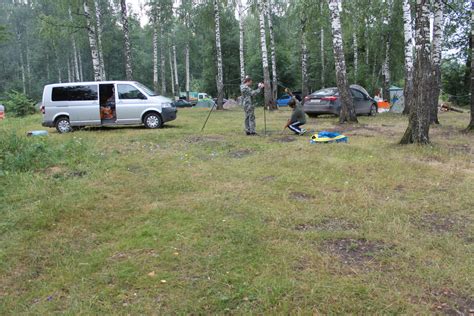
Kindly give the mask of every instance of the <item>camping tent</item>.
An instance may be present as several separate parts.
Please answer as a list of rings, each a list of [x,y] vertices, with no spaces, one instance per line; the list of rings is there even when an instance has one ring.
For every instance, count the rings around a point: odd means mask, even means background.
[[[0,119],[3,119],[5,115],[4,112],[4,106],[0,104]]]
[[[196,108],[212,108],[215,104],[213,100],[209,99],[204,99],[206,100],[199,100],[195,106],[193,107]]]
[[[395,86],[393,86],[389,88],[390,97],[390,101],[391,105],[390,112],[398,113],[402,113],[404,109],[404,96],[403,89]]]

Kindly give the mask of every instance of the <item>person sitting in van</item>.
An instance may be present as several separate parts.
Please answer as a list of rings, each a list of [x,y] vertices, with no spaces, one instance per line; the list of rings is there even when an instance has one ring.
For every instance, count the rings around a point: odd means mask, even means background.
[[[106,99],[105,106],[101,106],[101,118],[104,119],[114,119],[115,117],[115,93],[113,87],[112,89],[111,95],[107,100]]]

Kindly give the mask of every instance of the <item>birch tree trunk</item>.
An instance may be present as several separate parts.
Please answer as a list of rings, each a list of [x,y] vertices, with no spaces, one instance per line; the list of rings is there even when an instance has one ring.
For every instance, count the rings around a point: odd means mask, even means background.
[[[268,108],[268,109],[272,109],[273,104],[271,87],[270,84],[270,77],[268,61],[268,56],[266,39],[265,18],[264,9],[266,5],[266,0],[260,0],[259,7],[259,16],[260,38],[261,50],[262,58],[262,62],[264,82],[264,106]]]
[[[158,91],[159,87],[158,76],[158,37],[157,22],[156,24],[157,19],[154,15],[152,24],[153,30],[152,44],[153,46],[153,85],[154,91]]]
[[[442,0],[434,0],[433,8],[434,12],[433,29],[432,56],[431,54],[432,68],[432,76],[431,93],[432,97],[430,117],[430,124],[439,124],[438,115],[438,101],[440,93],[441,85],[441,68],[442,48],[442,44],[444,33],[443,27],[444,19],[443,10],[444,12],[444,6]]]
[[[83,71],[83,67],[82,58],[80,50],[78,50],[78,59],[79,75],[79,79],[80,81],[84,81],[83,78],[84,80]]]
[[[71,63],[69,54],[68,53],[67,60],[67,68],[68,82],[72,82],[72,78]]]
[[[190,53],[189,42],[186,43],[185,52],[185,59],[186,77],[186,88],[185,86],[186,92],[186,99],[189,103],[190,82]]]
[[[163,30],[163,26],[160,26],[160,41],[161,45],[160,50],[160,57],[161,75],[162,85],[161,89],[161,93],[162,95],[166,95],[167,91],[166,84],[166,71],[165,67],[166,65],[165,54],[164,39]]]
[[[176,45],[173,44],[173,52],[174,70],[175,88],[175,89],[177,96],[179,96],[180,90],[178,77],[177,62],[176,49]]]
[[[370,46],[369,29],[369,25],[368,20],[369,19],[365,18],[365,26],[364,33],[366,41],[365,44],[365,63],[368,67],[369,63],[369,50]]]
[[[76,41],[74,34],[71,34],[71,39],[73,51],[73,55],[74,73],[74,81],[80,81],[79,64],[78,59],[78,55]],[[69,19],[71,23],[73,21],[72,17],[71,8],[69,5],[68,9]]]
[[[170,71],[171,89],[172,95],[175,96],[176,94],[175,95],[174,76],[174,71],[172,55],[171,51],[171,47],[170,45],[168,46],[169,60]]]
[[[271,53],[272,71],[272,99],[275,100],[279,97],[277,95],[278,91],[278,82],[276,62],[276,48],[275,44],[273,24],[271,6],[272,8],[271,0],[268,0],[268,3],[266,5],[266,14],[269,28],[270,42]],[[275,104],[275,109],[279,108]]]
[[[383,86],[383,98],[390,102],[390,96],[389,92],[391,80],[390,61],[391,31],[390,27],[391,23],[392,7],[392,0],[388,0],[386,5],[387,7],[387,12],[384,18],[385,48],[385,54],[384,61],[382,66]]]
[[[303,98],[308,95],[308,54],[306,40],[306,30],[305,32],[306,26],[306,19],[305,19],[301,21],[302,25],[301,26],[301,67],[302,93]]]
[[[321,27],[320,34],[321,34],[320,45],[321,63],[321,84],[322,88],[325,88],[325,55],[324,36],[324,29],[325,28]]]
[[[415,51],[416,51],[414,74],[414,88],[412,100],[408,100],[410,105],[409,123],[404,135],[400,143],[405,144],[415,143],[420,144],[429,144],[430,110],[430,90],[429,86],[432,82],[430,77],[432,74],[430,56],[430,24],[429,20],[430,8],[430,0],[416,0],[416,17],[415,21],[416,41]]]
[[[347,79],[347,75],[344,52],[339,7],[340,0],[328,0],[331,19],[331,25],[333,37],[333,48],[335,61],[335,65],[337,85],[341,101],[341,108],[339,118],[339,123],[350,122],[358,122],[355,111],[352,97]]]
[[[238,0],[237,4],[238,4],[239,29],[239,49],[240,67],[240,71],[241,83],[242,85],[245,78],[245,70],[244,49],[244,37],[243,16],[243,9],[241,0]]]
[[[128,80],[133,80],[132,67],[132,62],[131,49],[129,33],[129,28],[127,12],[126,0],[120,0],[121,9],[121,13],[122,27],[124,35],[125,62],[126,78]]]
[[[405,43],[404,47],[405,53],[405,74],[404,97],[404,107],[403,114],[409,114],[409,100],[412,100],[413,86],[413,40],[412,36],[413,32],[412,27],[412,22],[410,0],[403,0],[403,11],[404,33],[404,39]]]
[[[215,27],[217,64],[217,75],[216,79],[217,87],[217,110],[223,110],[223,92],[224,94],[223,87],[224,87],[223,80],[223,65],[221,47],[220,19],[219,10],[218,0],[214,0],[214,7]]]
[[[353,30],[352,35],[353,45],[353,49],[354,67],[354,82],[357,83],[358,81],[358,42],[357,37],[356,30]],[[355,28],[355,24],[354,22],[354,26]]]
[[[471,93],[470,102],[470,109],[471,107],[470,114],[471,119],[466,131],[474,131],[474,2],[471,1],[471,37],[470,41],[471,45],[471,70],[470,95]]]
[[[324,43],[325,37],[324,32],[324,28],[325,27],[321,26],[320,33],[320,45],[321,65],[321,84],[322,88],[325,88],[325,47]],[[323,15],[323,11],[324,5],[322,0],[320,3],[320,14]]]
[[[101,10],[99,0],[94,0],[95,9],[96,15],[96,21],[97,37],[98,51],[100,67],[101,74],[102,80],[106,80],[106,76],[105,69],[103,52],[102,45],[102,31],[101,14]]]
[[[88,33],[89,44],[91,52],[92,61],[94,77],[94,81],[101,81],[100,65],[96,39],[95,29],[92,23],[88,4],[86,0],[84,0],[83,3],[84,11],[84,15],[86,19],[86,25]]]

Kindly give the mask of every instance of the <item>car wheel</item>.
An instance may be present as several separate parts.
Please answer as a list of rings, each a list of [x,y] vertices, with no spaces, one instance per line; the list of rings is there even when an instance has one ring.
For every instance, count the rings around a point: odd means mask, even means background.
[[[72,131],[72,128],[68,117],[61,117],[57,119],[55,123],[55,126],[58,132],[62,134],[63,133],[67,133]]]
[[[158,113],[152,113],[154,112],[147,114],[144,118],[143,122],[146,128],[154,129],[159,128],[161,127],[163,123],[161,117]]]
[[[375,116],[377,113],[377,106],[376,108],[375,104],[372,104],[370,108],[369,116]]]

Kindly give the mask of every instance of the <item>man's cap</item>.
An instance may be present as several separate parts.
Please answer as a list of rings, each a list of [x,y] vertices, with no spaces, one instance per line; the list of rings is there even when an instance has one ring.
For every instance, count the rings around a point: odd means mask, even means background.
[[[247,75],[244,80],[243,82],[245,83],[249,81],[252,81],[252,78],[251,77]]]

